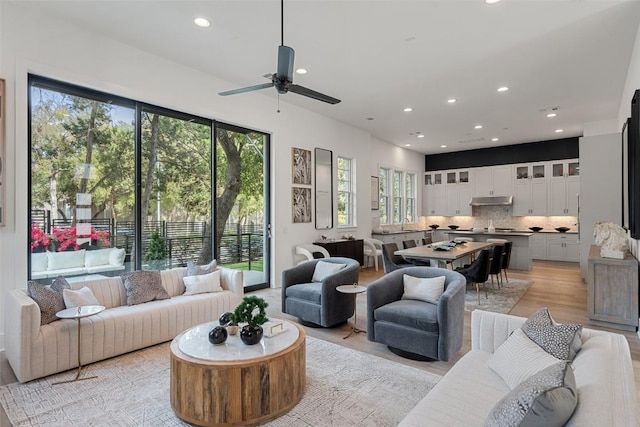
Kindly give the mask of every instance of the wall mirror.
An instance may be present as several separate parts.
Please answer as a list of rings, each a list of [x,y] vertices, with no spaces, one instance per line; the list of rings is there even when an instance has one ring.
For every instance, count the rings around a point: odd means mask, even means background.
[[[332,160],[332,151],[318,148],[315,148],[314,155],[315,153],[315,207],[316,229],[329,229],[333,228],[333,199]]]

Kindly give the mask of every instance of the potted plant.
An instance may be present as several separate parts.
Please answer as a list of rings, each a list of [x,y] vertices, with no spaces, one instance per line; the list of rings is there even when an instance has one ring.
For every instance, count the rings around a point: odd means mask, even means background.
[[[245,344],[250,345],[257,344],[262,339],[263,331],[261,325],[268,321],[265,308],[269,305],[264,299],[256,296],[249,296],[243,298],[242,302],[236,308],[231,317],[231,321],[236,324],[247,323],[242,328],[240,334],[241,339]]]
[[[45,252],[49,247],[51,243],[51,236],[46,233],[40,229],[39,225],[35,223],[31,225],[31,242],[30,247],[32,253]]]
[[[168,255],[166,240],[161,237],[157,229],[152,232],[149,241],[149,245],[144,259],[148,262],[150,268],[154,270],[161,270],[166,267]]]

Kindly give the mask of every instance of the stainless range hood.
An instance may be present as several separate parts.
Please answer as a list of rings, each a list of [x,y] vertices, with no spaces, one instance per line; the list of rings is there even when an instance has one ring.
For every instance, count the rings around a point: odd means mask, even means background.
[[[473,197],[470,202],[470,206],[509,206],[513,204],[513,196],[490,196],[488,197]]]

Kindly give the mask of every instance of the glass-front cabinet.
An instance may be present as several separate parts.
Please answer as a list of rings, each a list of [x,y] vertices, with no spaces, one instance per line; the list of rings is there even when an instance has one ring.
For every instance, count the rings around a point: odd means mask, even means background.
[[[523,180],[532,179],[542,179],[546,178],[546,169],[544,163],[537,163],[533,164],[522,164],[516,165],[514,169],[515,173],[516,182]]]
[[[558,161],[551,162],[551,168],[552,178],[558,178],[579,177],[579,160],[562,160]]]

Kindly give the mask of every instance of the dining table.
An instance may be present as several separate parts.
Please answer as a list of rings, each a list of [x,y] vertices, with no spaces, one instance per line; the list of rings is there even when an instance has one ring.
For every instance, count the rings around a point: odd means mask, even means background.
[[[453,262],[457,260],[471,255],[483,249],[492,247],[495,243],[487,242],[456,242],[454,246],[450,241],[444,241],[395,251],[394,254],[399,255],[410,262],[413,259],[422,261],[429,260],[437,261],[438,266],[442,266],[446,267],[446,263],[451,263],[453,267]]]

